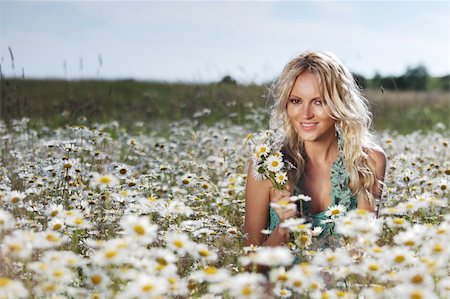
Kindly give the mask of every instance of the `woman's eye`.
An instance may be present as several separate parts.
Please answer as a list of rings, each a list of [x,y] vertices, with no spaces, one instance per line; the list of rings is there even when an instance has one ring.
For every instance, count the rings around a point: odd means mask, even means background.
[[[317,100],[313,102],[317,105],[322,105],[322,101],[321,100]]]
[[[298,99],[296,99],[292,98],[291,100],[290,98],[290,102],[294,104],[297,104],[302,102]]]

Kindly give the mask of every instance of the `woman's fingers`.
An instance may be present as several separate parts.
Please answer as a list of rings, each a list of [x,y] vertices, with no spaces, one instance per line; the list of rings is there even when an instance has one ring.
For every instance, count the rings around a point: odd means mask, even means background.
[[[275,211],[277,215],[280,219],[281,223],[282,222],[287,219],[290,218],[294,217],[298,215],[298,213],[296,209],[276,208]]]
[[[284,199],[285,201],[286,199],[286,197],[290,197],[292,193],[286,190],[276,190],[273,188],[270,193],[270,198],[271,202],[276,202]]]

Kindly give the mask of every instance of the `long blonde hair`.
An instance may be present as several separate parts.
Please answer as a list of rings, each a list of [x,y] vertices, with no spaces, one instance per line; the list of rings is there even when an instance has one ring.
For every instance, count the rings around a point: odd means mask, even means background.
[[[287,117],[287,105],[292,88],[297,77],[304,72],[308,71],[317,75],[321,86],[321,96],[330,110],[336,126],[340,130],[343,141],[343,157],[349,176],[351,190],[357,199],[363,199],[373,204],[372,189],[376,182],[375,171],[369,162],[370,159],[366,152],[370,150],[379,148],[373,141],[369,130],[371,123],[372,116],[368,108],[367,101],[363,96],[351,73],[339,59],[330,53],[308,51],[294,58],[287,63],[278,79],[273,84],[270,89],[274,102],[271,111],[270,126],[274,129],[281,129],[285,135],[284,150],[287,159],[297,167],[289,173],[289,183],[294,186],[303,173],[305,162],[304,144]]]

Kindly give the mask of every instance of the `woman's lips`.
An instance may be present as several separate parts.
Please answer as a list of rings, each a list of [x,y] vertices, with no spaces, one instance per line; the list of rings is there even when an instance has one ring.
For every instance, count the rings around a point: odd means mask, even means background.
[[[302,128],[302,129],[307,130],[311,130],[315,128],[320,123],[316,122],[301,122],[300,124]]]

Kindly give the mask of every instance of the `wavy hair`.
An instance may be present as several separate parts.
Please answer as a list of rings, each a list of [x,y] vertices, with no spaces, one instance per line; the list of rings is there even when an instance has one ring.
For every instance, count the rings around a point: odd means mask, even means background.
[[[287,63],[278,79],[272,85],[269,90],[274,102],[271,108],[270,125],[271,129],[281,129],[285,137],[284,144],[284,152],[286,157],[296,168],[290,171],[289,184],[294,186],[300,178],[304,170],[305,160],[304,144],[287,117],[287,106],[289,97],[297,77],[304,72],[308,71],[317,75],[321,88],[321,98],[331,111],[331,116],[335,121],[335,126],[340,130],[343,141],[343,157],[349,174],[350,188],[356,198],[366,200],[372,205],[374,204],[372,191],[376,181],[375,169],[370,164],[368,153],[371,149],[380,149],[372,140],[370,131],[372,116],[369,110],[367,101],[363,96],[351,73],[339,59],[331,53],[307,51],[291,60]]]

